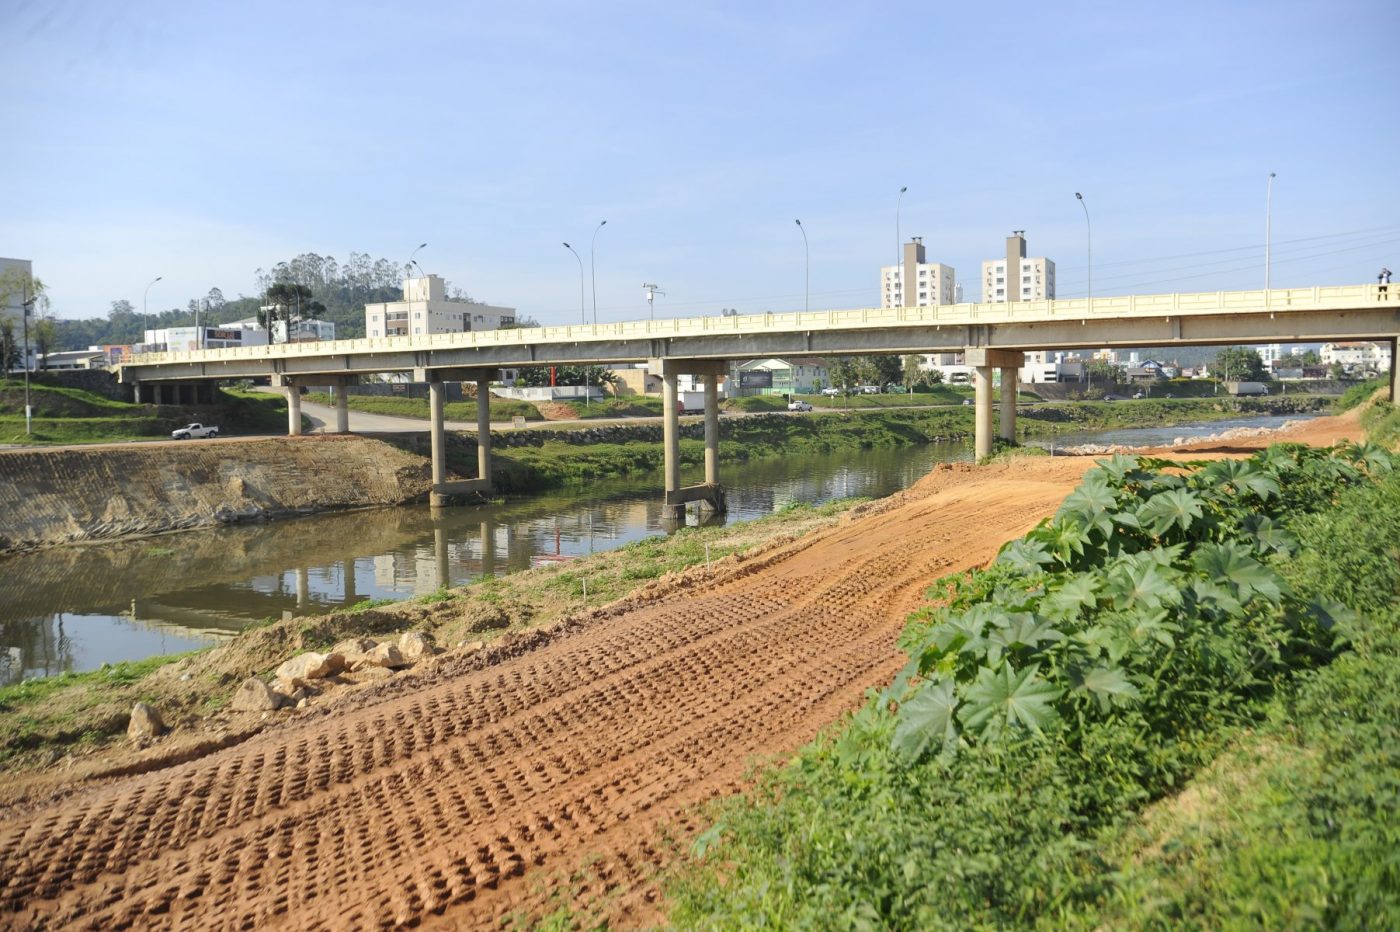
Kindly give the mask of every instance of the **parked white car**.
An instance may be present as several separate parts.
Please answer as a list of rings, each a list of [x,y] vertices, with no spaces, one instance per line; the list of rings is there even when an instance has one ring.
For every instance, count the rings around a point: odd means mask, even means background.
[[[201,439],[217,437],[219,430],[217,426],[205,426],[198,423],[192,423],[171,432],[172,439]]]
[[[821,393],[826,396],[839,396],[843,391],[838,387],[833,387],[822,388]]]
[[[802,412],[812,411],[813,407],[809,402],[798,400],[790,401],[787,407],[789,411]]]

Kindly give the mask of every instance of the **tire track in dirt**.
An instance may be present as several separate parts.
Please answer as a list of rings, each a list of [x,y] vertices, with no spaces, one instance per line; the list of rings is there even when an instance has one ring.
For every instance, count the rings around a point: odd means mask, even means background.
[[[1055,508],[1089,463],[1064,459],[971,470],[941,469],[910,493],[792,546],[756,572],[737,572],[604,619],[521,656],[358,706],[350,703],[183,764],[93,787],[36,812],[12,812],[0,834],[0,922],[21,927],[249,927],[281,924],[305,928],[388,926],[440,918],[452,924],[484,925],[511,912],[548,909],[553,875],[593,856],[602,885],[617,893],[624,922],[646,908],[647,878],[666,855],[657,830],[683,819],[688,806],[737,789],[753,756],[789,753],[860,701],[865,689],[888,679],[903,661],[893,645],[905,619],[934,578],[979,563]]]

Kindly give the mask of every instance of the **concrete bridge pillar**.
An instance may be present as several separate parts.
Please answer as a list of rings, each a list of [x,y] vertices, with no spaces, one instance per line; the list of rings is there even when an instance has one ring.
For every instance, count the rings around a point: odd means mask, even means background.
[[[671,501],[680,491],[679,404],[677,383],[678,375],[674,372],[663,373],[663,435],[664,457],[664,489],[666,499],[663,516],[672,520],[683,520],[685,505],[683,501]]]
[[[1001,437],[1014,440],[1017,373],[1023,364],[1024,356],[1022,352],[970,346],[965,352],[965,364],[974,367],[975,405],[974,452],[978,460],[990,454],[993,446],[992,370],[999,367],[1002,371],[1002,390]]]
[[[705,481],[707,485],[718,486],[718,451],[719,429],[718,402],[718,374],[708,374],[704,376],[704,399]]]
[[[476,381],[477,389],[477,436],[478,478],[490,483],[492,475],[492,459],[490,417],[490,402],[489,379],[480,379]]]
[[[349,412],[347,386],[342,383],[335,386],[336,404],[336,432],[342,434],[349,433]]]
[[[683,521],[686,502],[698,501],[701,508],[721,512],[725,510],[724,493],[719,481],[718,468],[719,425],[718,414],[718,379],[728,370],[725,360],[658,358],[650,361],[649,368],[652,375],[659,376],[663,383],[663,441],[665,456],[665,494],[663,518],[674,521]],[[679,398],[677,379],[681,373],[704,376],[705,469],[705,483],[683,489],[680,485],[680,451]]]
[[[1017,388],[1018,370],[1014,368],[1002,367],[1000,371],[1001,377],[1001,400],[999,437],[1010,442],[1015,442]]]
[[[287,398],[288,412],[288,428],[290,436],[301,436],[302,429],[300,386],[289,382],[285,385],[284,390]]]
[[[1392,361],[1391,366],[1389,392],[1389,401],[1393,404],[1400,404],[1400,358],[1397,358],[1397,349],[1400,349],[1400,339],[1393,337],[1388,340]]]
[[[489,415],[489,384],[498,375],[498,370],[477,368],[454,368],[432,369],[419,368],[414,370],[414,381],[427,383],[429,390],[430,414],[430,439],[432,462],[432,487],[429,498],[431,507],[445,507],[453,496],[474,493],[489,494],[492,488],[491,475],[491,439]],[[447,480],[444,408],[445,396],[444,381],[475,381],[477,385],[478,405],[478,478],[471,480]]]

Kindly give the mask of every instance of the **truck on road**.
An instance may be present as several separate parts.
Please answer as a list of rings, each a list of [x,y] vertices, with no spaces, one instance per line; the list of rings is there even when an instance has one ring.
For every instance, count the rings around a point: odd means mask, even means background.
[[[1266,383],[1242,381],[1243,382],[1226,382],[1227,391],[1230,395],[1239,396],[1262,396],[1270,394]]]
[[[204,426],[198,423],[192,423],[171,432],[171,439],[201,439],[218,437],[218,426]]]

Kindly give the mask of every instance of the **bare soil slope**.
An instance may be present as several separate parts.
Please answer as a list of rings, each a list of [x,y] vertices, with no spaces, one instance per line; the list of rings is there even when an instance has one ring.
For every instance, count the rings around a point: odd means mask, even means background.
[[[981,468],[941,466],[908,492],[867,509],[853,519],[747,561],[735,561],[702,583],[695,572],[643,600],[533,650],[481,669],[445,673],[427,686],[387,687],[182,764],[82,788],[48,804],[0,810],[0,921],[15,926],[360,927],[425,922],[477,928],[516,912],[537,915],[578,894],[563,874],[588,860],[593,893],[609,892],[613,921],[626,925],[653,918],[649,877],[670,854],[665,833],[688,834],[687,814],[696,803],[740,788],[748,761],[791,752],[860,701],[864,690],[887,680],[903,661],[894,639],[932,580],[987,561],[1001,544],[1049,515],[1093,463],[1089,458],[1035,458]]]

